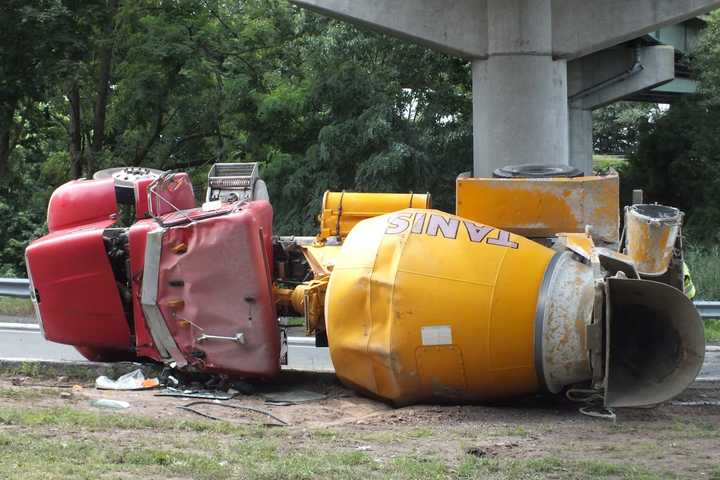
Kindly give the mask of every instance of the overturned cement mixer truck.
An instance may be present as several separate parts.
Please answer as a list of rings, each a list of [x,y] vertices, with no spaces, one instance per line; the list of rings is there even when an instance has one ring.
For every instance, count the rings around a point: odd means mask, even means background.
[[[286,315],[303,315],[307,334],[328,346],[337,376],[350,387],[398,405],[425,402],[474,402],[546,391],[557,393],[576,386],[601,393],[606,407],[651,405],[673,398],[695,380],[704,358],[703,326],[694,305],[682,292],[682,213],[671,207],[638,204],[627,207],[621,236],[618,175],[586,176],[567,167],[519,166],[496,170],[494,178],[457,178],[456,215],[431,209],[431,195],[326,192],[319,215],[320,227],[317,237],[274,237],[268,192],[255,164],[217,164],[210,170],[205,201],[198,207],[189,175],[138,168],[100,170],[92,179],[72,181],[58,188],[50,198],[47,220],[49,234],[31,243],[26,253],[33,300],[47,340],[72,345],[90,360],[157,362],[182,371],[216,373],[237,377],[272,377],[280,373],[286,335],[277,318]]]

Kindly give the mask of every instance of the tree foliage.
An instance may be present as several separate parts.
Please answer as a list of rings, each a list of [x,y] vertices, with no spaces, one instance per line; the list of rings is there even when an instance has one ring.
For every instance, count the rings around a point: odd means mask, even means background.
[[[593,112],[593,145],[595,153],[626,156],[634,153],[637,149],[640,139],[640,125],[661,114],[657,105],[634,102],[619,102],[607,106]]]
[[[471,168],[471,91],[469,65],[464,61],[302,11],[283,0],[247,0],[224,2],[218,0],[132,1],[106,0],[7,0],[0,18],[0,181],[0,212],[4,221],[0,234],[0,275],[23,274],[22,252],[28,241],[43,231],[45,206],[52,190],[69,179],[89,176],[96,170],[113,166],[134,165],[191,171],[200,192],[210,164],[225,161],[259,161],[274,204],[277,233],[313,234],[322,193],[328,189],[432,192],[436,205],[452,209],[455,175]]]

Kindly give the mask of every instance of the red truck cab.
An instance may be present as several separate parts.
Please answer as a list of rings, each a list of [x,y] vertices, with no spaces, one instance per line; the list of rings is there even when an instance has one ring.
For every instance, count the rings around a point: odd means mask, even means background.
[[[92,180],[76,180],[59,187],[52,195],[48,209],[48,234],[29,245],[26,256],[33,298],[47,340],[72,345],[90,360],[103,361],[147,359],[193,370],[226,373],[241,376],[273,376],[280,368],[280,337],[272,291],[272,209],[267,199],[251,198],[257,177],[251,186],[251,196],[215,194],[216,199],[197,208],[189,175],[164,173],[147,169],[127,168],[98,172]]]

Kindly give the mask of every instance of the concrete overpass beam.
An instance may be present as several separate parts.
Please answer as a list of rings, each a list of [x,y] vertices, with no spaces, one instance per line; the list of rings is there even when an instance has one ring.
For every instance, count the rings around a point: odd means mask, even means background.
[[[542,55],[547,56],[552,54],[552,0],[487,0],[488,55],[498,55]]]
[[[720,0],[594,0],[581,2],[577,0],[553,0],[553,51],[556,56],[570,59],[586,55],[642,36],[665,26],[675,24],[700,15],[720,6]]]
[[[653,46],[640,48],[619,48],[609,49],[568,63],[568,94],[572,108],[595,109],[620,100],[635,93],[662,85],[673,80],[675,69],[673,48],[668,46]]]
[[[592,134],[592,110],[614,102],[641,91],[653,88],[674,80],[674,48],[667,46],[654,46],[636,49],[629,47],[619,47],[602,51],[568,63],[569,131],[570,164],[588,174],[592,173],[592,157],[593,153]]]
[[[395,0],[290,0],[294,3],[326,15],[362,25],[378,31],[406,39],[452,54],[468,58],[484,58],[487,54],[487,29],[486,0],[456,0],[449,2],[445,0],[415,0],[411,1]]]

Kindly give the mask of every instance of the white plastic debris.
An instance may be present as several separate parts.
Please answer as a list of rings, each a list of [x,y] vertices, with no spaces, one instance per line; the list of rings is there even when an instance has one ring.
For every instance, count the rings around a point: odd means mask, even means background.
[[[113,380],[105,376],[101,376],[97,378],[95,384],[97,389],[110,390],[137,390],[153,388],[159,386],[158,378],[146,379],[143,373],[140,369],[138,369],[121,376],[116,380]]]
[[[91,400],[91,405],[95,407],[107,409],[120,410],[129,408],[130,404],[127,402],[118,400],[106,399],[97,399],[92,401]]]

